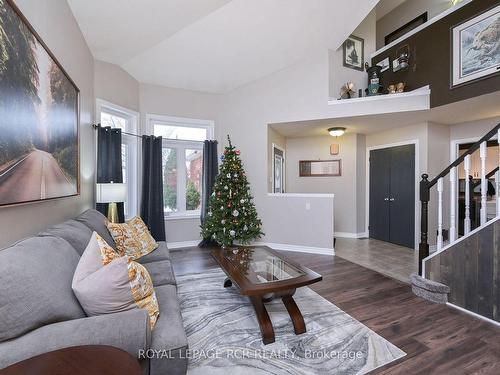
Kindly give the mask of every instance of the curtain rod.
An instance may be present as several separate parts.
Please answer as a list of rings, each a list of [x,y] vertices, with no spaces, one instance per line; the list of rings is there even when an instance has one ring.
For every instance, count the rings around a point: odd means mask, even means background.
[[[142,138],[142,135],[138,135],[133,133],[126,132],[122,130],[121,133],[124,134],[131,136],[137,137],[138,138]],[[96,124],[92,124],[93,129],[96,130],[100,127],[102,127],[100,123]],[[114,129],[118,129],[120,128],[116,128]],[[147,134],[146,136],[148,136]]]

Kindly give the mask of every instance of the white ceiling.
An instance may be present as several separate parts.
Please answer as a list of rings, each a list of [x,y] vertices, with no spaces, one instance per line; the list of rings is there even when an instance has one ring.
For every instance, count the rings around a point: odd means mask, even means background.
[[[223,93],[290,66],[318,51],[338,48],[349,34],[355,29],[379,0],[140,0],[67,0],[95,58],[119,65],[141,82],[179,88],[218,93]]]
[[[476,97],[466,100],[422,111],[402,112],[334,119],[326,119],[270,124],[272,128],[285,137],[294,138],[314,136],[324,136],[328,135],[327,130],[329,127],[338,126],[346,127],[346,132],[365,134],[370,134],[386,130],[407,126],[424,122],[432,122],[449,125],[474,121],[487,118],[500,117],[500,108],[498,104],[500,101],[500,91]]]

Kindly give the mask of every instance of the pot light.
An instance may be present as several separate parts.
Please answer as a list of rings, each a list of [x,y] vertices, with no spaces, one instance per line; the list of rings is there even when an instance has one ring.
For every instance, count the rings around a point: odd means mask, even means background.
[[[343,135],[345,133],[346,129],[345,127],[333,127],[328,129],[329,134],[334,137],[338,137]]]

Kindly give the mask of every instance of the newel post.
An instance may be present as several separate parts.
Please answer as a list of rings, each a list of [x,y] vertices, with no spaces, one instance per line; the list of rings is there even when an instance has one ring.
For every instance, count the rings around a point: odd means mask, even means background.
[[[430,200],[430,183],[428,180],[428,175],[423,173],[420,183],[420,191],[421,213],[421,233],[419,247],[419,254],[418,271],[419,275],[424,276],[426,275],[422,275],[422,260],[429,255],[428,232],[428,203]]]

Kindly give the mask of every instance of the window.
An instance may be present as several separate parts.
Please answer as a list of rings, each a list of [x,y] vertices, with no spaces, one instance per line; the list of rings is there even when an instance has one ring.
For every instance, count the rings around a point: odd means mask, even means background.
[[[147,115],[148,126],[155,136],[163,136],[163,161],[164,201],[164,210],[166,216],[174,218],[182,216],[199,216],[201,206],[203,154],[203,141],[212,138],[214,125],[213,121],[169,117],[163,116]]]
[[[125,216],[128,220],[137,214],[137,149],[138,145],[137,138],[126,134],[122,134],[122,163],[123,181],[127,186],[127,200],[124,205]],[[138,114],[130,110],[98,99],[97,102],[97,118],[102,126],[109,126],[113,128],[119,128],[125,132],[136,134],[137,130],[137,124]]]

